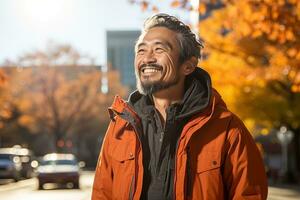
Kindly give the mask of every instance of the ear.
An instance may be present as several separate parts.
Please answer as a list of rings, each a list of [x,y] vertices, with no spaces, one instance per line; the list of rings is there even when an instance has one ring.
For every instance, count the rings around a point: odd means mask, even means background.
[[[192,73],[195,69],[198,63],[198,59],[195,57],[191,57],[191,58],[187,60],[183,63],[183,68],[182,66],[183,73],[184,75],[188,75]]]

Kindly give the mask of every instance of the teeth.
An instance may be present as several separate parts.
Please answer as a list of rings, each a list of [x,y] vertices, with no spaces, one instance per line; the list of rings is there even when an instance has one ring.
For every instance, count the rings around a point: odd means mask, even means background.
[[[143,70],[143,73],[154,73],[159,71],[160,70],[149,68],[147,68]]]

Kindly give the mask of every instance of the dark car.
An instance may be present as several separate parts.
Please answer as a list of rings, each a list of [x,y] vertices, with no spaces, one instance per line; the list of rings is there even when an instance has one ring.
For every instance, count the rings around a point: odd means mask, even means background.
[[[78,189],[79,187],[80,168],[78,164],[77,160],[73,154],[61,154],[51,153],[53,154],[48,154],[43,157],[37,169],[38,187],[39,189],[43,189],[43,185],[47,183],[65,184],[72,183],[73,187],[74,188]]]
[[[22,165],[21,176],[25,178],[29,178],[33,177],[34,173],[34,168],[33,164],[35,160],[34,161],[34,156],[32,151],[26,148],[14,147],[13,148],[14,153],[20,157],[20,160]]]
[[[14,181],[19,181],[21,177],[22,164],[21,161],[20,157],[14,153],[14,151],[10,148],[0,148],[0,178],[7,179],[14,179]]]

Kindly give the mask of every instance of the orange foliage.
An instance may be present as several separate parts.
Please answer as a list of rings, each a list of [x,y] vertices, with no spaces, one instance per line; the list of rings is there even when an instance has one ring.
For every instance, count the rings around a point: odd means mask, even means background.
[[[176,8],[180,7],[181,6],[181,2],[179,0],[175,0],[171,2],[170,6]]]
[[[92,64],[86,66],[70,65],[82,57],[78,54],[78,58],[75,50],[67,45],[57,45],[51,52],[45,51],[34,52],[29,54],[24,55],[21,59],[21,63],[31,64],[44,63],[39,66],[17,67],[5,67],[4,69],[8,79],[0,94],[0,128],[5,128],[7,122],[10,118],[15,117],[14,123],[21,127],[26,127],[32,133],[43,133],[52,134],[56,140],[62,139],[67,135],[92,132],[96,131],[95,126],[99,126],[99,122],[105,122],[109,119],[106,111],[112,100],[114,94],[126,95],[127,91],[119,81],[118,72],[114,71],[107,71],[109,86],[109,93],[105,94],[101,93],[101,78],[104,76],[99,67]],[[60,55],[69,60],[65,60],[66,65],[54,65],[62,60]],[[18,115],[14,115],[14,111],[18,111]]]
[[[262,124],[272,127],[276,127],[285,124],[292,128],[296,129],[300,129],[300,106],[295,102],[300,102],[300,1],[296,0],[247,0],[243,1],[239,0],[200,0],[198,10],[200,17],[208,12],[208,17],[199,22],[199,32],[201,37],[205,42],[205,50],[204,48],[205,59],[200,63],[212,76],[214,85],[221,93],[230,108],[252,124]],[[191,11],[190,4],[190,0],[182,0],[181,3],[187,12]],[[171,4],[178,4],[178,0],[170,0]],[[211,10],[213,4],[218,8]]]
[[[143,11],[147,10],[149,6],[149,3],[145,1],[142,1],[141,3],[141,7]]]
[[[3,85],[4,84],[6,79],[5,75],[1,69],[0,72],[0,88],[2,84]]]

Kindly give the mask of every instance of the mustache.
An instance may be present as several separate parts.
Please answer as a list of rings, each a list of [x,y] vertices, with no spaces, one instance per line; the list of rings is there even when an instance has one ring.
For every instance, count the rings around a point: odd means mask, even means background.
[[[143,64],[140,66],[140,70],[142,70],[147,67],[151,67],[160,69],[160,71],[163,67],[160,65],[156,63],[153,63],[149,64]]]

